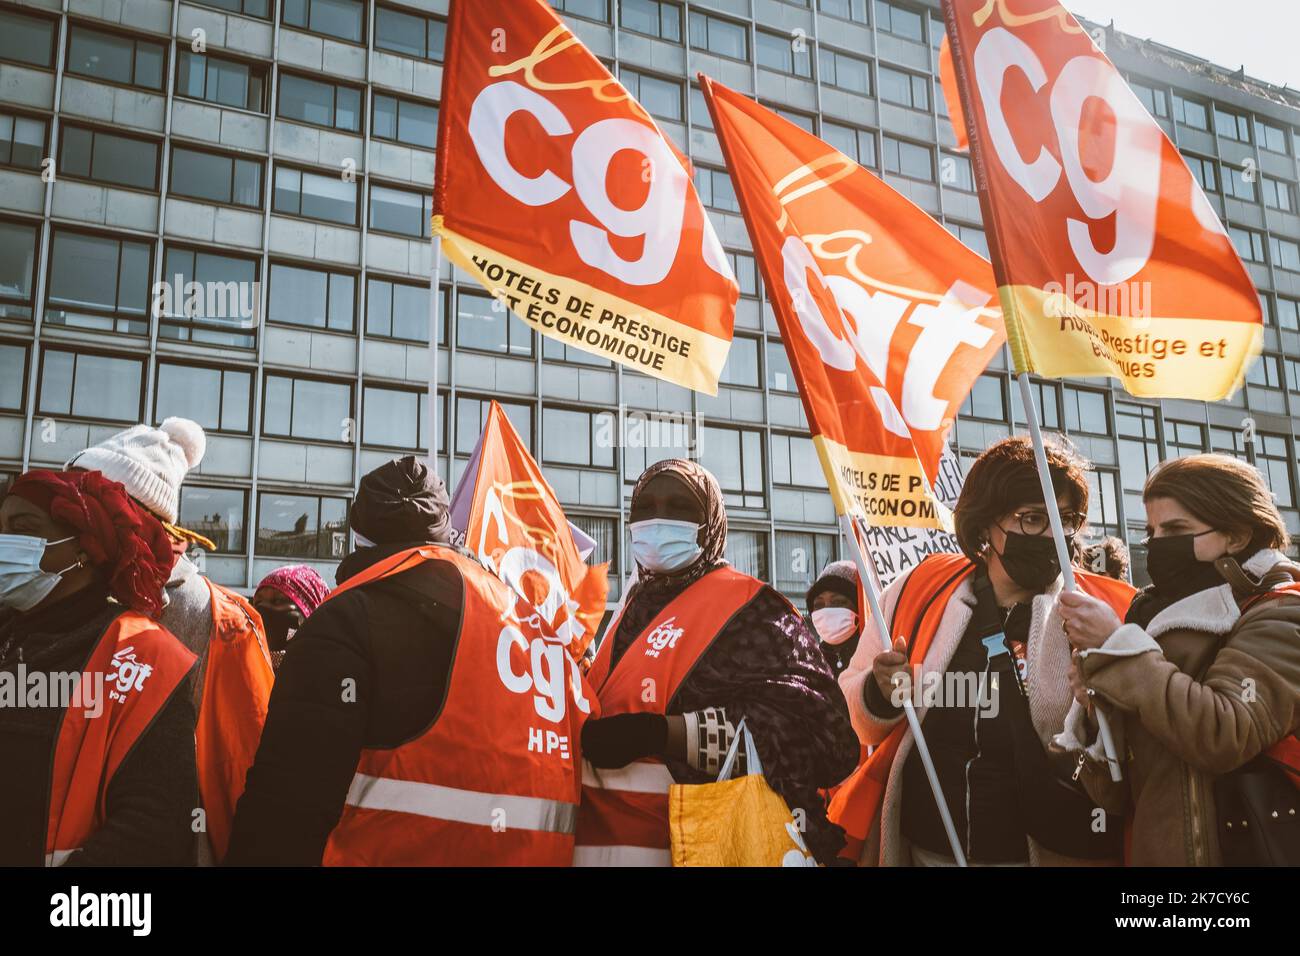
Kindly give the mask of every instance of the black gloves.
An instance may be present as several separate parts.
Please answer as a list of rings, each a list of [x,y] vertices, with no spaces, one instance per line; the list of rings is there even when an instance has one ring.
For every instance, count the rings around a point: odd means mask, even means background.
[[[622,768],[638,758],[661,755],[667,744],[668,723],[665,716],[652,713],[628,713],[586,720],[581,735],[582,755],[595,767],[601,769]]]

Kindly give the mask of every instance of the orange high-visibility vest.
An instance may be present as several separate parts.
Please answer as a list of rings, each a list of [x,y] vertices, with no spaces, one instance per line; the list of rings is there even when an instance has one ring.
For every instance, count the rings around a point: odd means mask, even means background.
[[[597,691],[601,716],[638,712],[663,714],[686,676],[734,615],[762,590],[763,583],[726,565],[701,577],[671,601],[632,642],[611,671],[615,626],[609,629],[588,675]],[[583,761],[582,790],[574,864],[582,866],[671,866],[668,791],[674,781],[666,765],[658,758],[643,758],[617,769],[597,769]]]
[[[903,582],[891,621],[891,634],[908,638],[908,662],[914,668],[920,666],[929,650],[949,602],[962,583],[975,572],[975,564],[961,554],[935,554],[924,559]],[[880,812],[892,765],[907,729],[906,722],[899,722],[832,797],[827,817],[846,831],[846,843],[839,856],[857,861]],[[1073,572],[1080,590],[1107,603],[1122,619],[1137,590],[1127,583],[1074,568]]]
[[[430,546],[409,549],[382,560],[331,592],[330,598],[375,580],[404,572],[426,561],[445,562],[457,571],[464,586],[461,622],[444,702],[430,729],[394,749],[364,749],[339,822],[330,837],[322,861],[325,865],[442,866],[494,865],[565,866],[571,864],[578,798],[581,727],[592,707],[583,692],[583,680],[565,642],[554,635],[533,608],[479,564],[450,548]]]
[[[196,729],[196,755],[200,798],[205,815],[207,836],[217,863],[226,855],[237,803],[244,790],[246,775],[253,762],[265,722],[273,680],[273,671],[260,615],[245,598],[205,578],[211,594],[212,634],[208,645]]]
[[[46,866],[59,866],[105,822],[107,791],[118,768],[196,664],[197,658],[160,624],[135,611],[124,611],[108,625],[83,668],[77,691],[61,719],[51,770],[45,854]]]

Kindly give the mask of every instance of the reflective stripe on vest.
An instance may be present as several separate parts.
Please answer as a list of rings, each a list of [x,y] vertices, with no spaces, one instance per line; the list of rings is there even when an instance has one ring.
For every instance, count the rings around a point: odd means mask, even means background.
[[[737,612],[749,603],[765,586],[760,581],[724,565],[697,580],[664,607],[627,646],[617,664],[610,668],[616,632],[608,630],[589,675],[598,686],[601,716],[635,712],[663,713],[692,669]],[[674,780],[663,762],[647,758],[613,770],[596,769],[584,760],[582,779],[582,804],[579,811],[574,865],[671,866],[667,795]]]
[[[111,621],[92,650],[79,679],[81,687],[102,688],[101,713],[94,717],[87,716],[84,696],[66,709],[61,719],[51,770],[45,852],[46,866],[60,865],[104,823],[107,790],[118,768],[196,664],[197,658],[161,625],[136,612],[126,610]]]
[[[331,593],[330,597],[435,560],[452,566],[462,583],[461,619],[444,704],[432,726],[417,738],[391,750],[364,749],[339,822],[330,837],[323,859],[325,865],[569,865],[572,861],[580,778],[577,764],[582,723],[590,709],[576,665],[563,643],[545,627],[535,609],[473,560],[449,548],[426,545],[384,558]]]

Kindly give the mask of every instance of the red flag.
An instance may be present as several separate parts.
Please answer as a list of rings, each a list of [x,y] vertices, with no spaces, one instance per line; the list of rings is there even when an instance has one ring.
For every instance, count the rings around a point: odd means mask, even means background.
[[[943,527],[950,513],[932,494],[942,453],[956,413],[975,380],[1004,341],[990,265],[902,195],[832,147],[746,97],[701,76],[701,82],[772,303],[838,513],[864,517],[874,525]]]
[[[958,151],[965,152],[969,150],[969,141],[959,91],[957,86],[951,48],[946,32],[941,43],[939,54],[939,76],[944,98]]]
[[[1256,290],[1215,212],[1177,150],[1086,31],[1056,0],[943,0],[947,28],[1008,335],[1016,368],[1051,377],[1116,376],[1133,395],[1213,400],[1224,398],[1238,387],[1262,340],[1262,314]]]
[[[693,185],[688,163],[644,110],[542,0],[513,0],[509,3],[453,0],[449,19],[434,192],[434,227],[449,257],[536,331],[652,376],[713,394],[730,345],[738,286]]]
[[[607,564],[587,565],[579,555],[560,503],[500,405],[493,400],[485,428],[466,530],[465,546],[539,612],[550,629],[567,644],[574,659],[579,661],[596,634],[605,610],[608,587]]]

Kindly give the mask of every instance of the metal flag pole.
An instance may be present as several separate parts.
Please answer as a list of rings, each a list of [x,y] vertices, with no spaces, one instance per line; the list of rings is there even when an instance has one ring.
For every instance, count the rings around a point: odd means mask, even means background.
[[[850,515],[840,515],[840,528],[853,555],[874,622],[884,650],[892,650],[892,637],[879,601],[879,586],[874,567],[868,559],[865,546]],[[955,861],[960,868],[968,865],[938,779],[912,700],[904,699],[903,709],[941,817]],[[867,680],[873,679],[868,673]]]
[[[1036,405],[1032,396],[1028,372],[1020,372],[1017,376],[1022,404],[1028,423],[1034,448],[1036,463],[1046,508],[1053,533],[1065,591],[1078,590],[1054,488],[1052,483]],[[1107,716],[1099,706],[1095,706],[1094,711],[1111,778],[1115,782],[1122,781],[1122,772]]]
[[[428,388],[429,449],[428,466],[436,474],[438,470],[439,421],[437,384],[438,376],[438,351],[437,328],[440,306],[440,275],[442,260],[441,235],[435,231],[432,236],[432,270],[430,286],[431,300],[429,311]],[[447,484],[451,484],[450,464]]]

